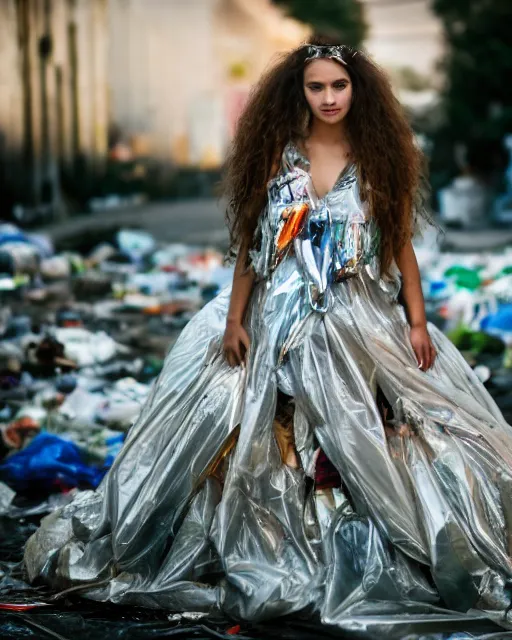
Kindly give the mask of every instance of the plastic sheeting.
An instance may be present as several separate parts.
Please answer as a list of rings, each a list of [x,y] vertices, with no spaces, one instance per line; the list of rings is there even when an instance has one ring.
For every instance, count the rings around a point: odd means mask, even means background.
[[[311,241],[317,250],[300,260],[291,252],[277,260],[275,238],[283,229],[281,215],[291,203],[282,198],[309,197],[305,172],[292,171],[289,182],[276,183],[275,200],[267,213],[259,255],[251,255],[262,277],[256,284],[244,319],[252,342],[245,368],[230,368],[221,351],[230,294],[229,286],[192,318],[180,336],[112,468],[97,492],[82,493],[69,505],[47,517],[27,545],[25,560],[29,578],[47,581],[54,589],[77,589],[89,599],[171,610],[220,614],[252,624],[285,616],[307,615],[329,629],[367,639],[404,637],[484,624],[487,616],[509,625],[512,517],[512,431],[488,392],[453,344],[431,323],[428,328],[438,355],[434,366],[425,372],[417,368],[404,309],[396,302],[399,280],[381,281],[373,258],[352,261],[364,255],[363,228],[349,260],[354,269],[347,280],[322,279],[339,257],[335,246],[322,253],[322,236]],[[321,227],[352,214],[364,224],[365,212],[356,192],[357,184],[346,176],[321,204]],[[294,398],[293,432],[298,464],[285,461],[275,439],[275,424],[280,394]],[[337,470],[343,483],[329,492],[313,491],[317,450],[321,448]],[[387,401],[388,413],[381,414],[376,399],[380,391]],[[305,225],[301,243],[306,243],[311,229]]]

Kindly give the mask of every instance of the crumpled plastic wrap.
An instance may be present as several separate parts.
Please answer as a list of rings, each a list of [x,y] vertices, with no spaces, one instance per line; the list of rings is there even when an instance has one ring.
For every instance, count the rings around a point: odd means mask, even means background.
[[[396,301],[396,285],[380,280],[371,262],[361,264],[352,277],[329,283],[327,308],[311,305],[309,276],[292,251],[255,284],[244,321],[251,340],[246,367],[230,368],[223,356],[222,342],[231,291],[229,286],[192,318],[171,350],[143,408],[111,470],[96,491],[81,493],[72,503],[48,516],[26,545],[25,566],[30,580],[42,579],[56,589],[76,589],[89,599],[178,611],[208,612],[248,621],[260,621],[299,613],[361,638],[404,638],[472,628],[489,628],[490,618],[510,628],[510,586],[512,578],[512,431],[486,389],[451,342],[430,322],[428,328],[439,356],[429,372],[418,369],[403,308]],[[274,426],[279,393],[294,398],[293,431],[298,465],[284,462]],[[315,492],[315,458],[320,447],[342,478],[339,487]],[[383,418],[376,401],[379,392],[386,397],[389,409]],[[268,247],[274,246],[276,229],[267,227],[262,223]]]

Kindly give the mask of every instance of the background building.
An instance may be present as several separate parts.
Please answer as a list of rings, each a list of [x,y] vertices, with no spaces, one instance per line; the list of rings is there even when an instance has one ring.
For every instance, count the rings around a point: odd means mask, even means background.
[[[107,0],[3,0],[0,4],[0,77],[1,81],[0,104],[0,182],[3,211],[17,204],[27,207],[59,209],[61,185],[85,185],[102,173],[106,157],[108,120],[107,87]]]
[[[430,0],[363,0],[366,17],[369,27],[368,39],[365,44],[369,50],[381,64],[389,68],[409,67],[422,74],[433,76],[437,75],[436,66],[443,53],[443,35],[441,21],[432,13]]]
[[[312,31],[328,24],[339,27],[338,33],[350,38],[350,29],[343,21],[344,9],[352,2],[359,12],[353,31],[377,62],[389,71],[401,100],[407,107],[414,127],[432,147],[432,184],[438,190],[462,170],[487,172],[499,191],[503,174],[502,139],[511,130],[509,84],[494,81],[494,77],[505,77],[510,64],[501,3],[488,1],[485,22],[450,0],[333,0],[329,3],[308,4],[300,0],[43,0],[2,0],[0,7],[0,204],[3,217],[21,214],[26,217],[88,207],[91,199],[143,191],[151,197],[211,194],[211,187],[252,86],[275,57],[307,40]],[[186,185],[178,171],[189,173],[190,183],[179,193],[177,185]],[[461,164],[455,151],[463,147],[468,160]],[[487,50],[504,52],[491,60]],[[455,37],[461,24],[465,38]],[[487,37],[476,37],[485,26]]]
[[[111,119],[122,136],[143,147],[160,161],[205,167],[216,166],[220,164],[235,121],[244,103],[251,85],[276,52],[288,50],[304,39],[310,30],[287,17],[267,0],[195,0],[191,2],[176,0],[109,0],[109,47],[108,66],[111,112]]]

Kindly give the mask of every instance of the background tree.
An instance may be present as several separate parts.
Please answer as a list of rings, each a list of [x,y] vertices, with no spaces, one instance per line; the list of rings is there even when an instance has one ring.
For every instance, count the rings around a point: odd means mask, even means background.
[[[512,17],[512,0],[432,0],[432,8],[443,23],[447,52],[440,66],[445,75],[445,84],[442,94],[444,122],[435,135],[433,170],[450,167],[453,174],[456,170],[453,154],[455,146],[461,143],[466,146],[468,167],[482,176],[501,173],[505,157],[502,146],[502,138],[507,133],[512,133],[512,39],[511,31]]]
[[[289,15],[301,22],[309,24],[312,28],[315,34],[329,37],[340,38],[343,43],[350,46],[361,46],[367,34],[367,25],[365,20],[363,4],[358,0],[273,0],[275,4],[284,8]]]
[[[414,92],[419,92],[433,88],[432,87],[432,81],[430,76],[419,72],[411,66],[406,65],[390,70],[391,77],[400,88]]]

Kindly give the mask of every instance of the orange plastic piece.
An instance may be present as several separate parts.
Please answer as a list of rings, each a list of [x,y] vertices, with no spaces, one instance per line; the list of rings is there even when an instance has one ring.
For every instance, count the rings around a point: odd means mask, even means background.
[[[235,625],[227,630],[226,633],[228,635],[237,635],[241,630],[241,626],[239,625]]]
[[[283,212],[282,216],[286,221],[281,230],[277,242],[277,248],[279,252],[286,248],[291,241],[300,233],[306,216],[309,211],[309,205],[306,203],[299,203],[288,208]]]

